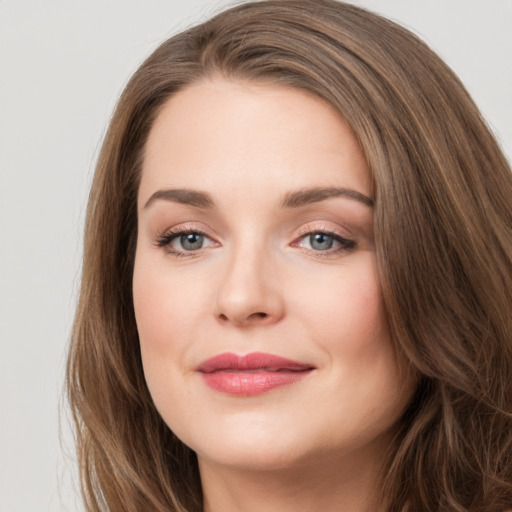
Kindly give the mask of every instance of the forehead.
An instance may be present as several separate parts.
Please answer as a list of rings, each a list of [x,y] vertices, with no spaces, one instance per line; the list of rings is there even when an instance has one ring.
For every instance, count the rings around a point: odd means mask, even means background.
[[[259,191],[265,194],[296,188],[316,186],[349,186],[371,196],[370,176],[365,160],[355,138],[342,118],[327,104],[309,93],[290,87],[215,79],[190,86],[169,99],[160,112],[150,132],[145,150],[139,199],[143,201],[157,189],[163,187],[204,188],[214,194],[228,188],[234,193],[253,194]]]

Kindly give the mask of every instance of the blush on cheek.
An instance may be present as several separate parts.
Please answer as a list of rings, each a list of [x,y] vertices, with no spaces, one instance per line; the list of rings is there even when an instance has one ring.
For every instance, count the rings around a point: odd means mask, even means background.
[[[150,345],[152,350],[156,350],[163,355],[166,350],[166,340],[169,332],[167,322],[168,315],[166,314],[167,306],[165,302],[165,295],[161,285],[147,270],[143,272],[141,269],[143,262],[140,266],[136,264],[134,271],[133,284],[133,299],[135,316],[141,347]],[[147,266],[142,268],[147,269]]]

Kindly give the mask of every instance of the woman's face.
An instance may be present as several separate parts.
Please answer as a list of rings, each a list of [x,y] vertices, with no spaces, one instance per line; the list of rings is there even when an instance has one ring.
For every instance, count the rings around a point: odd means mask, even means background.
[[[399,369],[388,330],[376,268],[373,232],[372,189],[369,171],[361,150],[346,124],[326,104],[305,92],[280,86],[235,83],[218,79],[191,86],[170,99],[157,118],[147,142],[138,201],[139,228],[133,281],[134,303],[145,376],[154,402],[165,422],[183,442],[197,452],[201,464],[257,468],[284,468],[327,457],[378,457],[389,442],[397,420],[411,396],[413,380]]]

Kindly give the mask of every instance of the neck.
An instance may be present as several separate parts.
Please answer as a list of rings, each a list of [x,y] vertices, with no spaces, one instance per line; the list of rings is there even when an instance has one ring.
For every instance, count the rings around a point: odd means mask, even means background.
[[[334,458],[322,457],[322,460],[313,462],[303,461],[292,468],[284,468],[267,470],[220,466],[208,461],[199,459],[199,463],[204,499],[204,512],[281,512],[285,511],[306,512],[317,510],[328,512],[383,512],[387,509],[379,500],[376,492],[382,468],[377,466],[374,458],[367,460],[360,456],[344,463]]]

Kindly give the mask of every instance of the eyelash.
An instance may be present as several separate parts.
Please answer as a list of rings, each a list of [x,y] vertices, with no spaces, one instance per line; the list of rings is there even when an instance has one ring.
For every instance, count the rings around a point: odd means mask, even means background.
[[[158,247],[166,249],[169,254],[178,257],[188,257],[196,255],[201,249],[190,251],[179,251],[172,248],[171,243],[180,236],[188,234],[195,234],[211,239],[205,232],[192,226],[188,226],[181,228],[175,228],[167,231],[157,239],[156,244]]]
[[[327,228],[311,228],[307,227],[302,230],[294,241],[290,244],[293,248],[299,246],[299,242],[310,236],[317,234],[325,235],[331,237],[341,246],[333,250],[328,249],[324,251],[306,248],[302,248],[307,252],[317,257],[327,257],[334,254],[348,252],[356,248],[356,241],[343,237],[334,231]],[[210,236],[200,229],[188,226],[181,228],[175,228],[167,231],[156,239],[156,245],[160,248],[165,248],[168,253],[176,257],[188,257],[195,256],[202,248],[196,250],[182,251],[171,248],[172,242],[180,236],[191,234],[196,234],[212,240]]]
[[[302,248],[306,251],[316,257],[328,257],[336,254],[349,252],[355,249],[357,245],[355,241],[344,237],[338,233],[326,227],[313,227],[307,226],[299,231],[299,234],[291,245],[296,247],[300,241],[304,240],[309,236],[320,234],[331,237],[341,245],[335,249],[330,249],[322,251],[308,248]]]

